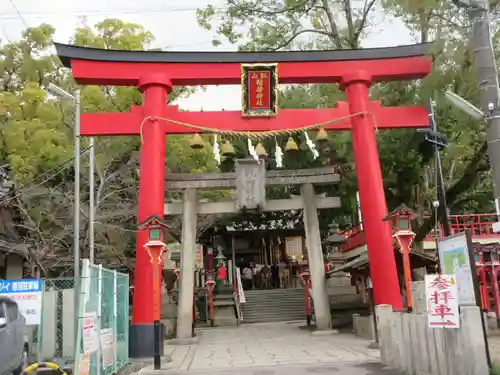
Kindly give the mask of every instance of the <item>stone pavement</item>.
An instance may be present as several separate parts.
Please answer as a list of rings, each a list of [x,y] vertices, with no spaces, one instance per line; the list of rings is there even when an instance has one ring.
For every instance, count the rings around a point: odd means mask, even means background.
[[[165,354],[171,355],[172,361],[168,367],[170,371],[213,370],[274,367],[314,365],[322,367],[335,364],[335,366],[348,363],[352,366],[373,366],[369,363],[379,362],[379,351],[368,348],[369,341],[346,333],[316,336],[308,331],[299,328],[304,322],[292,322],[290,323],[272,323],[245,325],[233,328],[225,328],[205,329],[198,331],[199,340],[196,344],[183,346],[165,345]],[[366,369],[352,374],[358,374],[371,373]]]
[[[500,365],[500,334],[499,332],[495,330],[494,332],[490,331],[488,335],[488,342],[490,350],[490,354],[492,362]]]
[[[251,367],[216,370],[204,370],[176,371],[168,372],[168,375],[333,375],[402,375],[397,371],[384,368],[380,363],[374,362],[359,363],[347,362],[340,362],[335,364],[316,364],[288,366],[260,367]],[[150,375],[157,375],[156,373]]]

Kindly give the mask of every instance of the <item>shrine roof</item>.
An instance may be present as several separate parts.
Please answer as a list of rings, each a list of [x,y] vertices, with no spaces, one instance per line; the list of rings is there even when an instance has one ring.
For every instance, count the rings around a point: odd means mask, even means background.
[[[407,58],[427,55],[432,43],[426,43],[393,47],[339,50],[293,51],[261,52],[195,52],[187,51],[183,52],[169,51],[139,51],[109,50],[54,43],[59,57],[65,67],[71,67],[71,60],[86,60],[108,62],[166,63],[248,63],[317,62],[363,60],[373,60]]]

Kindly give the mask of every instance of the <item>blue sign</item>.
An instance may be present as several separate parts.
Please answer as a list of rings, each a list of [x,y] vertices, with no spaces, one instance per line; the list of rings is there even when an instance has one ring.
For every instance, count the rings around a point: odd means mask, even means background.
[[[42,280],[38,279],[25,279],[21,280],[0,280],[0,294],[26,293],[35,292],[41,292],[43,284],[42,285]]]

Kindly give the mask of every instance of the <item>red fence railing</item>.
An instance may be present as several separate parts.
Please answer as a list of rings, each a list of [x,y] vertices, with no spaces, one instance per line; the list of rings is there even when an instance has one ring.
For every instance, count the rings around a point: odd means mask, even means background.
[[[473,214],[451,215],[449,216],[450,230],[452,234],[462,232],[466,229],[470,229],[473,237],[500,237],[500,233],[493,233],[493,223],[498,221],[496,213],[489,213],[487,214]],[[342,251],[347,251],[363,245],[366,243],[365,236],[360,224],[357,224],[350,230],[343,233],[347,236],[347,241],[341,247]],[[437,230],[433,229],[424,239],[428,241],[437,239],[436,237],[441,238],[444,232],[441,225]]]

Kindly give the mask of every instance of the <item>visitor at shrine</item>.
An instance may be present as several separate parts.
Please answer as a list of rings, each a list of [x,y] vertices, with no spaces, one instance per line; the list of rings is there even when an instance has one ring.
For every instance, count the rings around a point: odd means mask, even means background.
[[[279,268],[278,264],[273,264],[271,267],[272,289],[273,288],[275,288],[276,289],[280,287],[279,272]]]
[[[226,284],[228,274],[227,273],[227,269],[224,263],[223,263],[218,266],[216,273],[216,281],[214,291],[215,294],[218,294],[222,285]]]
[[[244,290],[250,290],[252,289],[253,279],[253,274],[252,270],[249,266],[245,266],[243,269],[243,279],[242,281]]]
[[[260,289],[262,284],[261,282],[261,278],[260,271],[262,269],[263,265],[259,264],[253,264],[252,262],[253,280],[253,287],[257,289]]]
[[[281,260],[279,264],[279,285],[281,288],[285,288],[286,283],[285,280],[285,273],[287,266],[287,264],[283,261],[285,260]]]
[[[271,286],[271,271],[270,267],[267,264],[262,267],[261,271],[262,289],[269,289]]]

